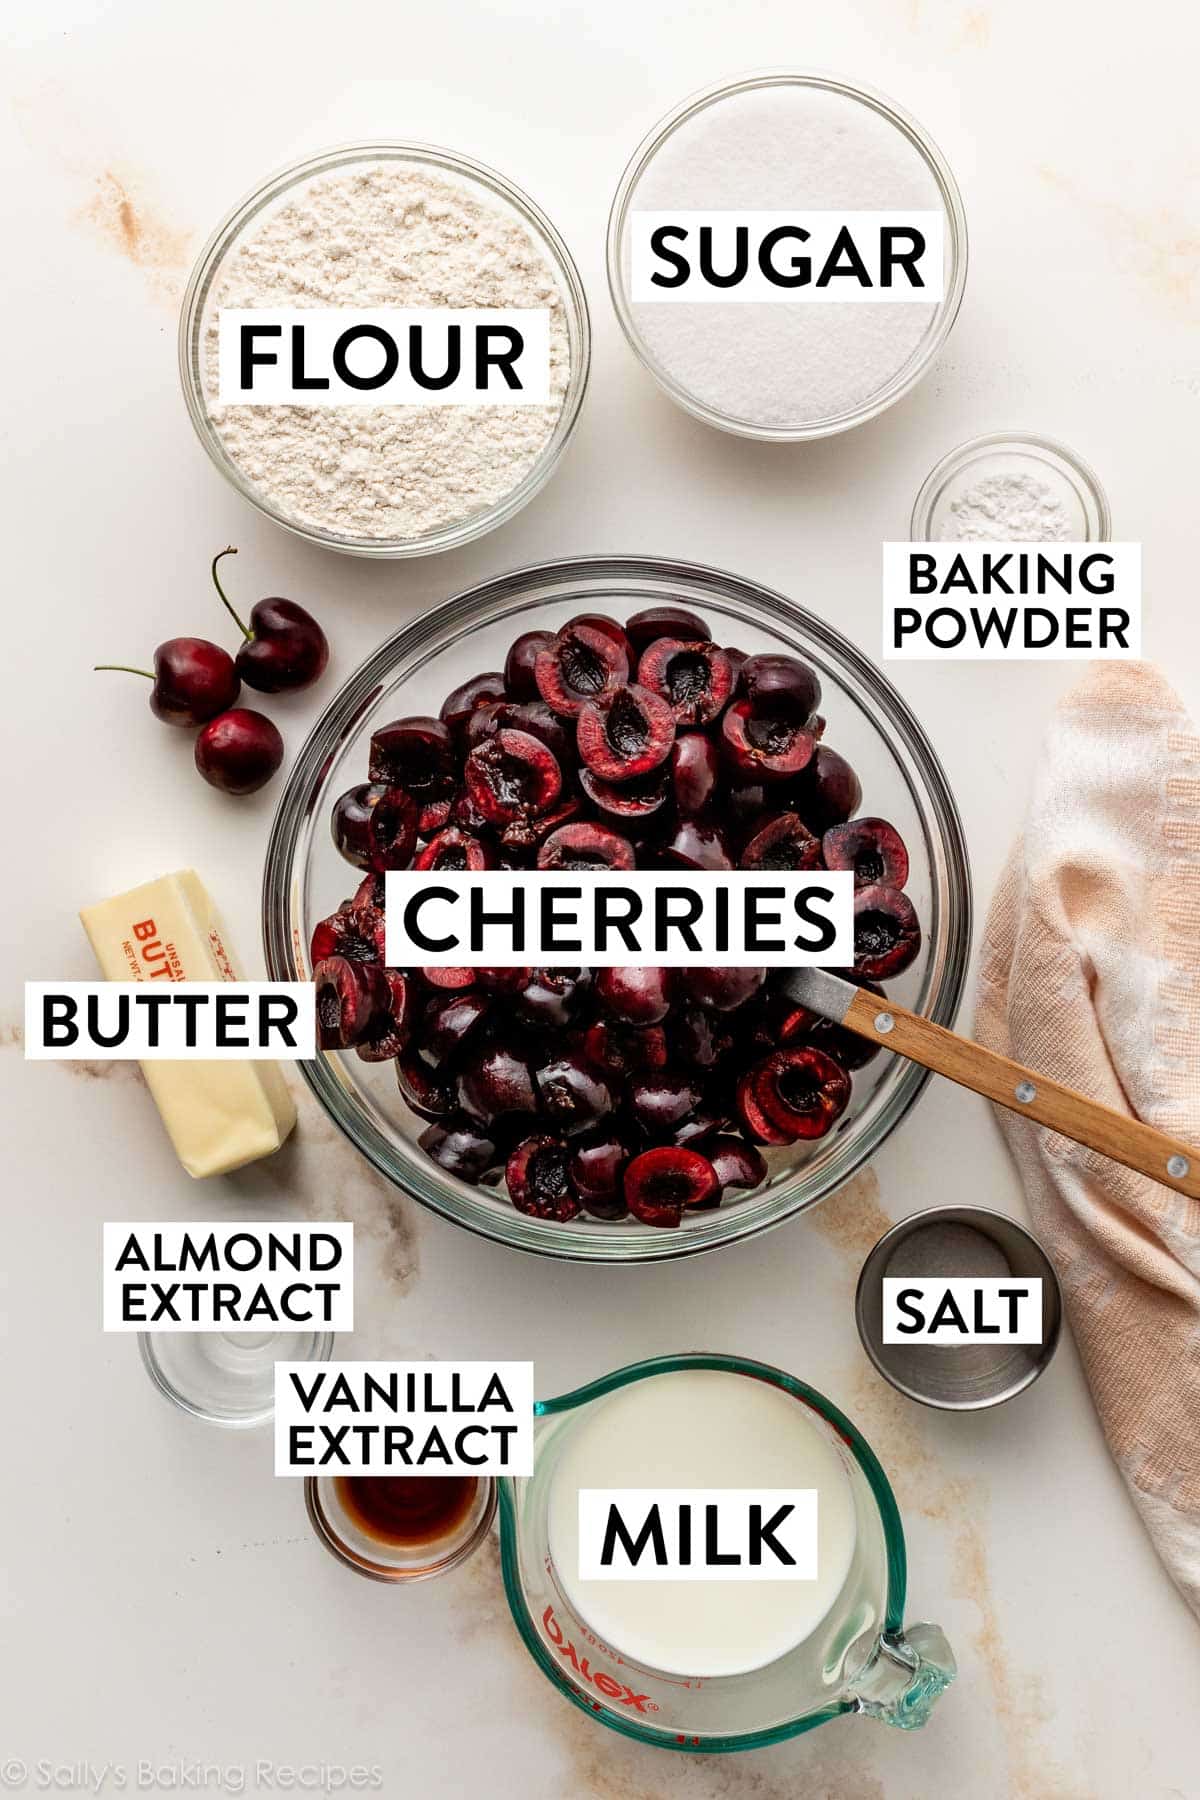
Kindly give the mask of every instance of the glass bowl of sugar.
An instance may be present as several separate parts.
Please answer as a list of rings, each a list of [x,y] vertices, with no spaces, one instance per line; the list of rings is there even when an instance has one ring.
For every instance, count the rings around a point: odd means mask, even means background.
[[[811,73],[765,72],[712,87],[686,101],[651,130],[625,169],[610,212],[607,249],[608,278],[615,310],[631,347],[665,392],[689,413],[725,431],[761,440],[787,442],[833,435],[872,419],[907,393],[930,367],[956,320],[968,271],[966,218],[957,184],[938,148],[915,121],[882,95],[832,77]],[[792,289],[781,301],[695,299],[667,305],[634,297],[634,236],[638,216],[718,215],[765,223],[798,214],[929,214],[942,216],[942,298],[898,304],[860,293],[856,305]]]
[[[454,549],[508,520],[537,494],[558,465],[577,420],[589,376],[590,330],[585,294],[575,263],[554,226],[529,197],[493,169],[446,149],[409,142],[370,142],[336,148],[286,168],[251,193],[219,225],[197,260],[184,297],[179,328],[179,370],[189,413],[205,451],[231,484],[266,515],[308,541],[364,556],[396,558]],[[524,404],[445,403],[438,341],[429,349],[428,402],[400,404],[297,404],[220,403],[220,316],[223,311],[274,314],[315,308],[378,315],[380,309],[416,309],[417,316],[448,308],[466,312],[548,313],[545,400]]]

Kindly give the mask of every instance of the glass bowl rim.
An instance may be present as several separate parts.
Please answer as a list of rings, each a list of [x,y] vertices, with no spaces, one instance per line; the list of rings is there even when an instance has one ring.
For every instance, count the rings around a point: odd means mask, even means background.
[[[917,767],[923,785],[921,806],[932,813],[944,859],[948,895],[943,930],[943,964],[937,990],[929,996],[928,1016],[938,1024],[952,1026],[965,985],[972,927],[970,864],[962,822],[943,766],[909,705],[877,666],[834,627],[763,584],[712,567],[668,558],[603,555],[560,559],[526,566],[477,582],[401,627],[364,660],[333,697],[296,754],[272,822],[263,870],[261,924],[267,973],[271,980],[301,980],[290,930],[296,854],[313,795],[345,735],[356,728],[401,660],[495,603],[514,602],[538,584],[603,580],[648,581],[714,589],[726,605],[745,604],[783,628],[798,626],[885,710]],[[661,1262],[711,1251],[771,1229],[844,1185],[864,1165],[907,1114],[929,1079],[929,1071],[897,1057],[893,1092],[855,1137],[843,1139],[842,1162],[827,1172],[819,1192],[778,1201],[767,1216],[748,1221],[741,1207],[709,1213],[711,1237],[648,1229],[645,1244],[632,1251],[607,1238],[602,1247],[585,1246],[579,1234],[508,1211],[471,1218],[450,1179],[431,1165],[398,1171],[384,1135],[360,1119],[324,1055],[296,1065],[325,1112],[379,1173],[418,1202],[475,1234],[524,1252],[601,1265]]]
[[[971,463],[991,453],[1039,453],[1062,462],[1078,479],[1085,493],[1095,507],[1098,530],[1087,541],[1105,542],[1111,539],[1112,520],[1109,502],[1104,488],[1093,468],[1071,448],[1059,440],[1041,434],[1017,430],[995,432],[976,436],[957,445],[940,458],[923,481],[914,501],[910,524],[910,539],[915,542],[931,541],[929,531],[934,505],[949,481],[969,467]]]
[[[463,546],[506,522],[535,497],[556,469],[578,421],[590,377],[591,325],[586,293],[575,259],[555,225],[525,191],[489,165],[457,151],[418,140],[372,139],[351,141],[326,148],[276,169],[239,200],[220,220],[195,258],[181,302],[177,340],[178,371],[188,413],[197,437],[216,468],[265,517],[306,542],[344,553],[391,560],[438,553]],[[255,216],[287,190],[328,171],[373,159],[419,162],[473,180],[506,202],[535,234],[540,233],[560,277],[572,362],[561,411],[544,450],[521,482],[493,506],[458,523],[413,539],[350,539],[307,526],[276,510],[226,453],[210,420],[199,365],[199,336],[208,297],[220,267],[233,242]]]
[[[142,1331],[138,1333],[138,1348],[143,1367],[159,1393],[186,1414],[224,1429],[248,1431],[271,1423],[275,1410],[273,1395],[265,1406],[253,1413],[229,1415],[201,1405],[184,1394],[168,1377],[155,1350],[153,1340],[159,1333]],[[333,1331],[313,1331],[313,1353],[305,1361],[325,1363],[331,1359],[335,1338]]]
[[[880,91],[829,72],[781,67],[750,72],[695,91],[657,121],[638,145],[625,168],[612,201],[606,235],[606,270],[611,301],[623,333],[634,354],[668,396],[692,416],[726,432],[760,441],[801,442],[832,436],[875,418],[908,393],[928,371],[954,326],[964,295],[969,259],[968,227],[961,192],[949,164],[934,140],[913,116]],[[850,411],[801,426],[763,426],[733,417],[707,405],[678,383],[651,355],[634,322],[621,265],[621,245],[633,192],[653,157],[675,130],[709,105],[753,89],[784,85],[816,87],[863,103],[901,131],[925,161],[938,186],[948,222],[952,272],[934,326],[924,347],[876,395]]]
[[[704,1370],[738,1374],[767,1382],[816,1411],[849,1448],[866,1481],[879,1512],[885,1550],[886,1600],[879,1634],[885,1639],[902,1630],[907,1594],[907,1552],[902,1520],[890,1481],[869,1442],[854,1422],[820,1391],[777,1366],[732,1353],[682,1352],[640,1359],[546,1401],[535,1401],[534,1422],[564,1413],[641,1379],[679,1371]],[[725,1734],[695,1741],[607,1709],[601,1709],[566,1681],[533,1628],[521,1578],[520,1528],[513,1477],[500,1478],[500,1544],[502,1577],[508,1607],[522,1643],[546,1677],[591,1718],[620,1733],[661,1748],[692,1753],[719,1754],[763,1747],[804,1733],[855,1708],[844,1698],[780,1725],[742,1734]]]

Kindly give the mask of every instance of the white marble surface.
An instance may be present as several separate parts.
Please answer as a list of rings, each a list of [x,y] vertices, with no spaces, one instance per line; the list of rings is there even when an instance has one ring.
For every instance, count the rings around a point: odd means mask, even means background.
[[[1200,1632],[1161,1572],[1107,1457],[1070,1344],[1038,1389],[995,1416],[955,1419],[913,1410],[867,1373],[850,1314],[856,1267],[879,1226],[934,1197],[966,1197],[1020,1212],[1022,1197],[985,1106],[936,1086],[866,1179],[809,1218],[715,1259],[618,1275],[528,1260],[472,1239],[381,1188],[312,1114],[275,1164],[199,1193],[177,1168],[129,1071],[24,1065],[17,1033],[22,980],[92,973],[75,908],[168,866],[199,864],[257,964],[257,885],[273,796],[234,806],[193,778],[189,745],[154,723],[136,687],[88,673],[93,661],[145,658],[164,635],[218,629],[205,566],[218,544],[239,543],[238,589],[294,595],[331,626],[335,663],[324,693],[397,623],[477,577],[552,555],[613,550],[682,554],[763,578],[877,649],[879,540],[902,534],[917,484],[946,448],[977,432],[1017,425],[1063,437],[1097,466],[1110,491],[1118,534],[1146,541],[1146,644],[1200,711],[1200,644],[1189,550],[1196,512],[1193,437],[1199,391],[1194,15],[1163,0],[1087,13],[1065,0],[853,0],[848,6],[568,4],[466,0],[168,6],[124,0],[11,0],[3,18],[5,281],[5,804],[10,844],[3,927],[7,1192],[0,1283],[4,1441],[0,1757],[95,1765],[209,1761],[255,1778],[254,1761],[379,1764],[387,1796],[775,1800],[798,1794],[854,1800],[1182,1800],[1197,1795]],[[962,1676],[922,1735],[844,1720],[782,1748],[717,1764],[638,1749],[592,1726],[551,1692],[508,1629],[492,1560],[409,1594],[346,1576],[309,1537],[295,1484],[271,1478],[269,1440],[209,1432],[169,1409],[144,1381],[132,1342],[99,1333],[99,1223],[108,1216],[220,1216],[269,1206],[345,1212],[362,1226],[361,1348],[394,1354],[533,1356],[546,1393],[637,1355],[708,1339],[797,1369],[860,1420],[895,1480],[910,1535],[912,1608],[947,1626]],[[265,523],[222,484],[193,439],[174,378],[175,301],[191,255],[218,216],[264,172],[309,149],[378,133],[444,141],[495,163],[536,194],[574,247],[594,306],[593,382],[577,440],[550,489],[514,523],[459,555],[388,567],[312,552]],[[966,304],[946,356],[911,398],[864,431],[803,449],[760,447],[715,434],[670,408],[632,361],[609,312],[601,258],[607,203],[628,152],[659,113],[696,86],[741,68],[790,62],[840,69],[889,91],[928,125],[959,173],[973,233]],[[981,906],[1020,817],[1042,725],[1066,667],[900,665],[895,674],[947,762],[966,819]],[[279,707],[293,748],[322,698]]]

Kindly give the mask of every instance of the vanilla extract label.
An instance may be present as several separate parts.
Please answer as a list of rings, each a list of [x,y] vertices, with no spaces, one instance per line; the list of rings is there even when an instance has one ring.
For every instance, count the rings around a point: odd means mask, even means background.
[[[883,545],[883,656],[885,660],[1089,659],[1135,659],[1141,656],[1141,544],[1135,543],[888,542]]]
[[[106,1332],[193,1332],[248,1333],[302,1328],[336,1332],[353,1330],[353,1224],[308,1224],[193,1222],[106,1222],[103,1228],[103,1327]]]
[[[453,1473],[526,1476],[533,1472],[533,1365],[529,1362],[411,1362],[349,1361],[330,1364],[277,1362],[275,1366],[275,1473],[281,1477],[318,1474],[439,1476]]]

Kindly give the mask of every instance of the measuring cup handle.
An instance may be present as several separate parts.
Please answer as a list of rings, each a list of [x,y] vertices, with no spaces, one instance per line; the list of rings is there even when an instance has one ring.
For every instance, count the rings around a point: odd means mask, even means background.
[[[936,1701],[954,1679],[957,1672],[954,1655],[940,1627],[920,1622],[904,1630],[885,1634],[879,1638],[875,1652],[850,1688],[848,1696],[857,1711],[902,1729],[915,1729],[925,1724]]]

